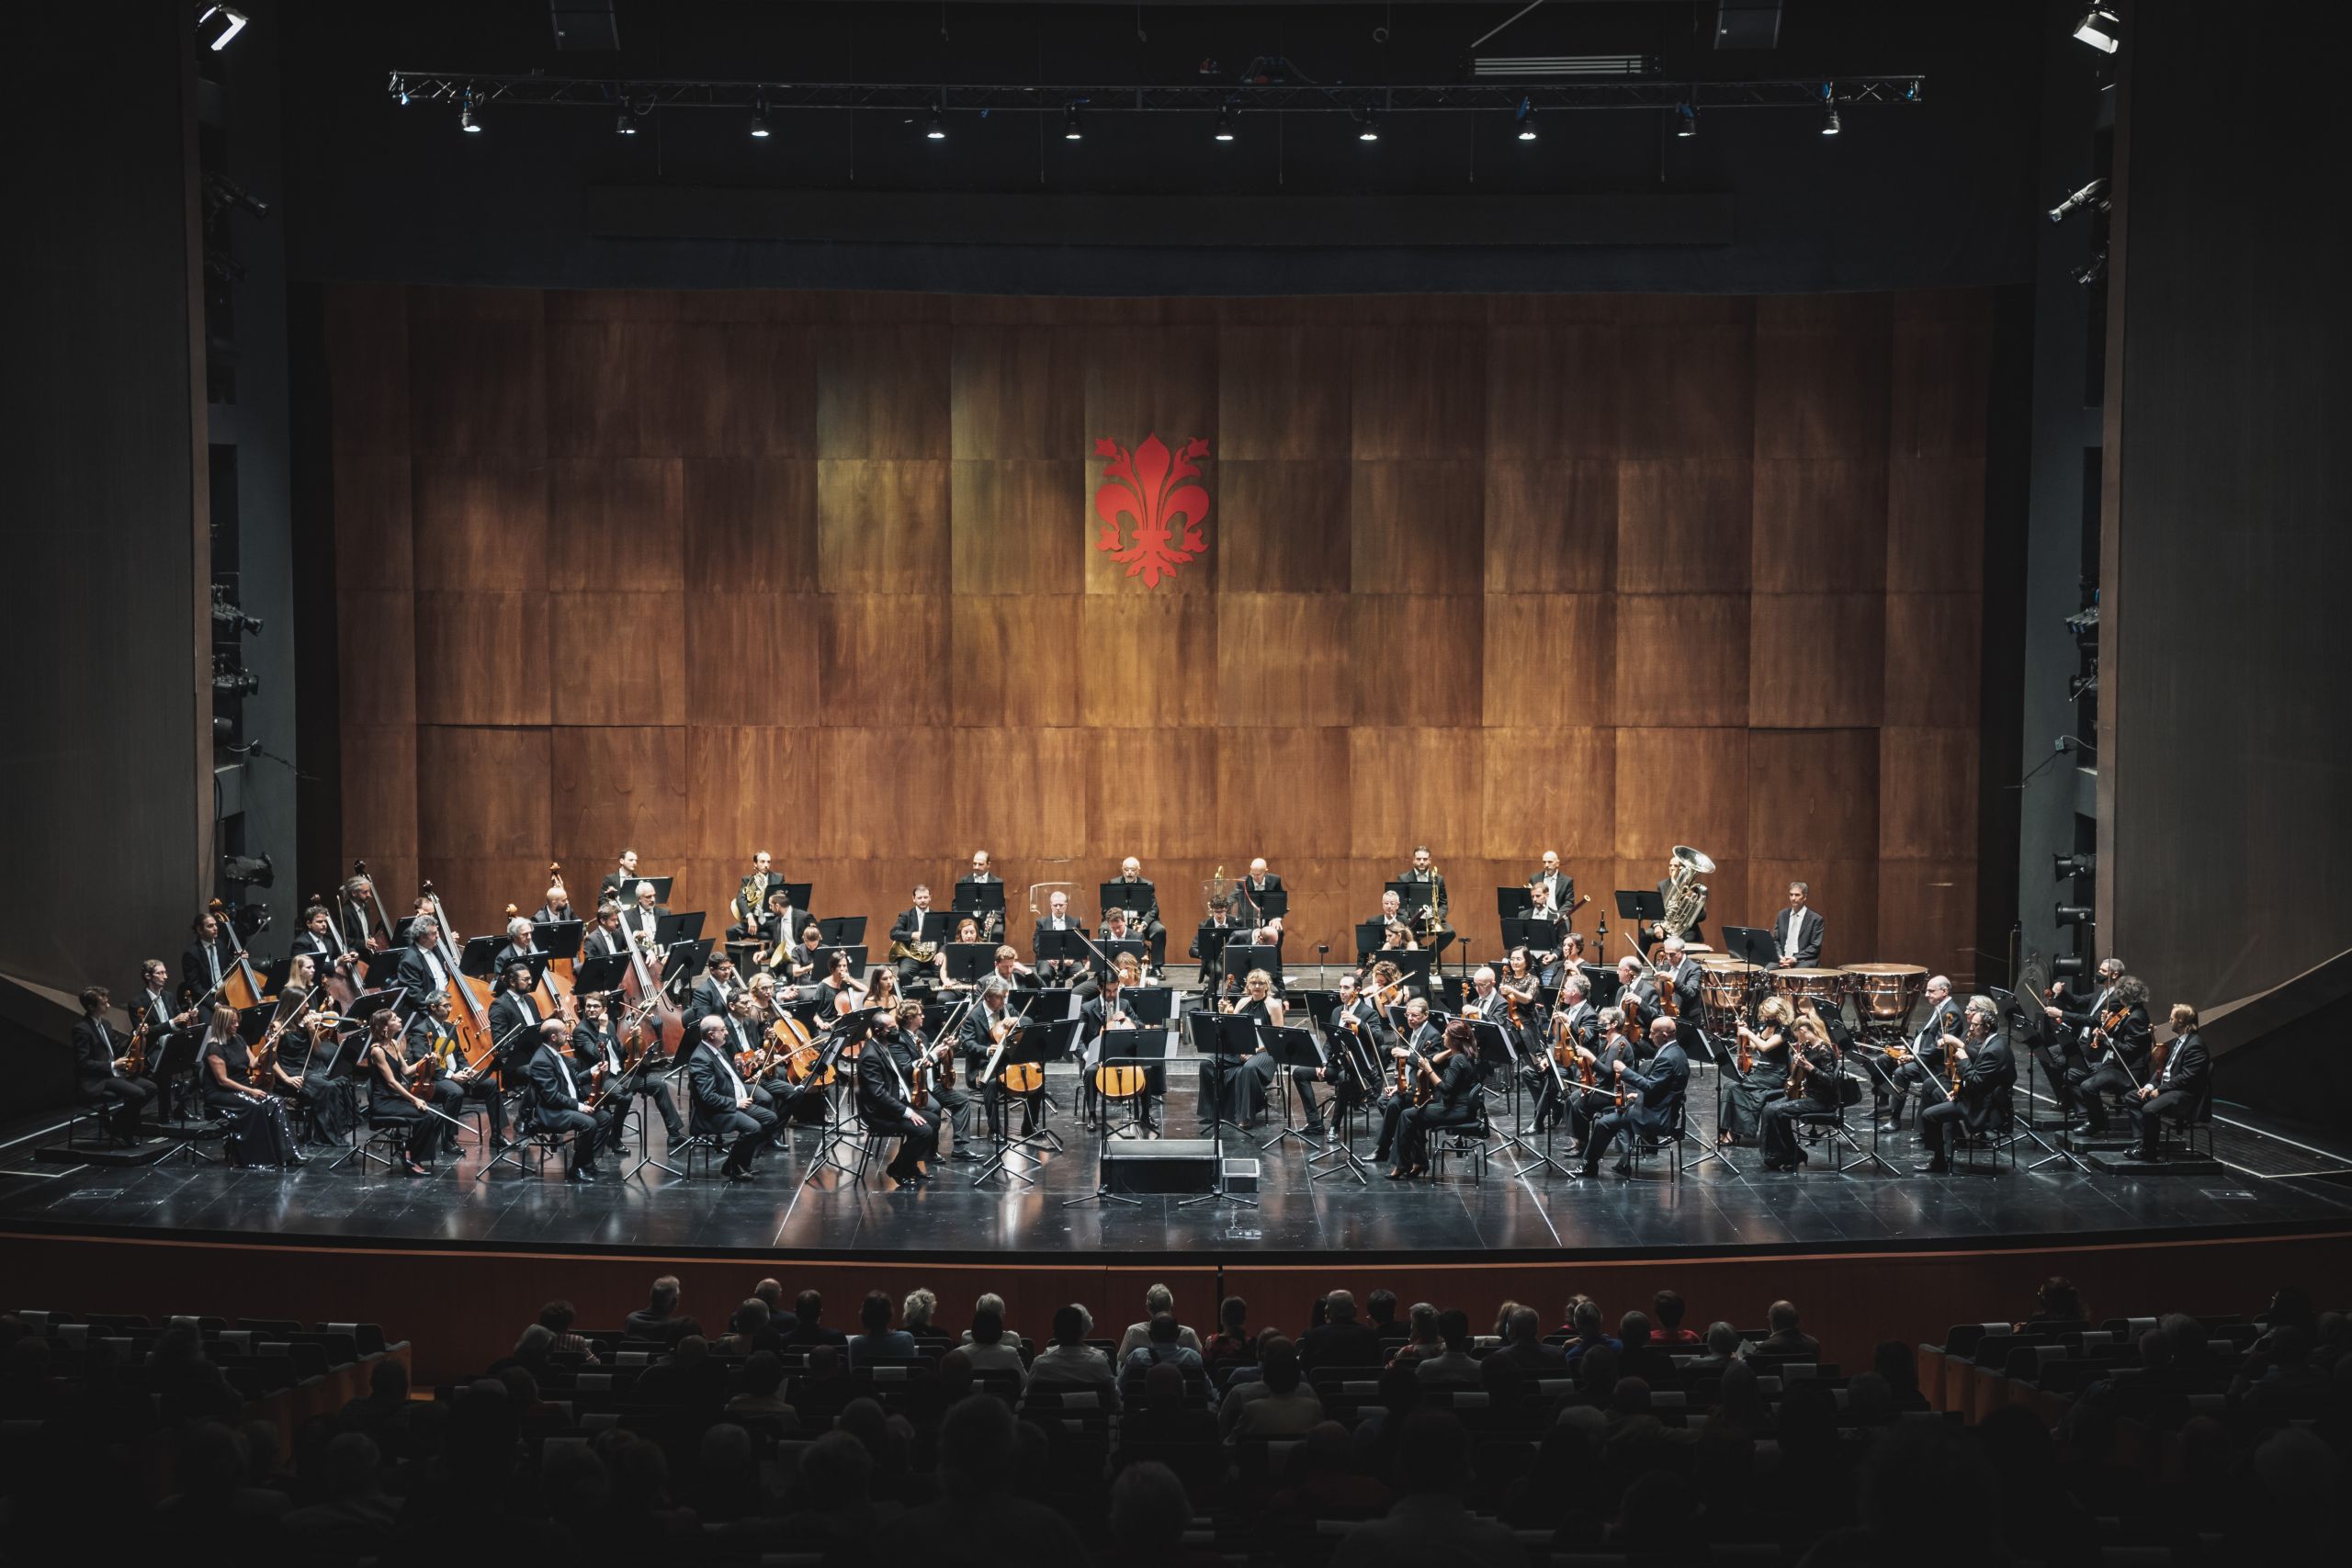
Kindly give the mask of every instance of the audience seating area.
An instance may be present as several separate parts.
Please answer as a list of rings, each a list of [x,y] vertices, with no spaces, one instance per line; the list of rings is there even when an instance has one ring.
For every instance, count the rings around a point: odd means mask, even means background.
[[[665,1280],[625,1325],[579,1326],[560,1301],[520,1329],[514,1352],[455,1384],[411,1391],[406,1350],[373,1325],[19,1311],[0,1319],[0,1443],[8,1478],[0,1540],[185,1547],[191,1536],[249,1562],[375,1562],[456,1550],[631,1563],[902,1563],[913,1558],[1296,1567],[1429,1560],[1406,1548],[1437,1531],[1456,1562],[1608,1567],[1654,1562],[2222,1563],[2282,1551],[2326,1510],[2352,1431],[2352,1331],[2287,1289],[2257,1314],[2091,1318],[2064,1280],[2052,1280],[2026,1321],[1955,1325],[1938,1346],[1881,1342],[1863,1369],[1823,1361],[1788,1302],[1756,1326],[1691,1323],[1670,1292],[1629,1311],[1580,1298],[1473,1325],[1462,1312],[1335,1293],[1306,1325],[1257,1325],[1238,1299],[1188,1315],[1157,1289],[1125,1331],[1067,1306],[1048,1324],[1002,1325],[1002,1303],[867,1297],[839,1328],[818,1295],[766,1280],[705,1327]]]

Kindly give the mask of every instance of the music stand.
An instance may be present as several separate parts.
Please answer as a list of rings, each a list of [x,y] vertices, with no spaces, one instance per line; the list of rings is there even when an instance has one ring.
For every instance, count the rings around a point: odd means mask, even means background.
[[[858,915],[818,919],[816,922],[820,929],[821,944],[826,948],[840,947],[864,948],[868,917]]]
[[[1281,1083],[1283,1107],[1282,1125],[1275,1134],[1255,1145],[1261,1151],[1276,1148],[1284,1138],[1295,1138],[1312,1154],[1314,1142],[1302,1131],[1292,1125],[1294,1109],[1291,1068],[1320,1069],[1327,1064],[1312,1032],[1304,1027],[1262,1025],[1258,1032],[1275,1061]]]
[[[1385,928],[1382,919],[1376,918],[1358,924],[1354,927],[1356,944],[1357,964],[1361,964],[1382,951],[1385,937]]]
[[[947,943],[944,948],[947,961],[947,977],[950,982],[968,985],[978,981],[993,971],[996,944],[983,942],[968,943]]]
[[[1204,920],[1198,925],[1193,947],[1200,961],[1199,976],[1204,998],[1212,995],[1217,983],[1210,976],[1222,974],[1222,952],[1234,928]]]
[[[1655,889],[1617,889],[1614,896],[1617,909],[1622,922],[1632,929],[1635,935],[1628,937],[1636,956],[1647,957],[1639,936],[1650,923],[1662,923],[1665,909],[1663,898]]]
[[[632,967],[630,957],[624,952],[594,956],[579,961],[574,971],[574,993],[606,994],[617,993],[625,988],[626,979]]]
[[[1501,919],[1502,944],[1506,957],[1513,948],[1526,947],[1532,955],[1537,953],[1557,953],[1566,930],[1564,923],[1553,919],[1526,916],[1508,916]]]
[[[854,1082],[842,1086],[839,1070],[834,1071],[835,1084],[848,1092],[836,1094],[827,1102],[827,1121],[811,1164],[800,1185],[812,1185],[821,1172],[829,1168],[854,1179],[857,1168],[842,1158],[838,1149],[844,1131],[856,1118]],[[887,1010],[864,1010],[838,1017],[827,1034],[810,1079],[821,1079],[829,1069],[837,1069],[846,1046],[868,1037],[874,1023]],[[863,1056],[848,1069],[853,1078],[863,1069]],[[871,1136],[861,1128],[859,1136]]]
[[[1212,1062],[1240,1061],[1256,1053],[1258,1021],[1233,1015],[1193,1013],[1187,1016],[1197,1021],[1193,1041],[1197,1051],[1205,1039]],[[1210,1137],[1216,1155],[1216,1179],[1209,1192],[1181,1200],[1174,1206],[1181,1209],[1204,1203],[1228,1202],[1244,1208],[1258,1208],[1257,1201],[1229,1192],[1226,1184],[1222,1131],[1227,1124],[1223,1116],[1229,1073],[1212,1069]]]
[[[960,879],[954,889],[951,910],[957,915],[972,915],[978,918],[983,937],[992,929],[1001,933],[1005,931],[1005,885],[999,879],[979,885]]]
[[[1244,977],[1254,971],[1262,969],[1270,976],[1274,992],[1281,993],[1283,982],[1279,946],[1245,946],[1239,949],[1240,964],[1239,975]],[[1235,972],[1228,964],[1226,978],[1231,979]]]
[[[1143,1097],[1148,1097],[1153,1076],[1163,1071],[1168,1044],[1165,1030],[1143,1026],[1139,1019],[1137,1028],[1114,1030],[1106,1027],[1097,1043],[1106,1046],[1114,1035],[1120,1039],[1121,1052],[1114,1055],[1105,1051],[1097,1059],[1096,1069],[1113,1066],[1140,1066],[1144,1075]],[[1142,1123],[1133,1119],[1113,1129],[1105,1113],[1102,1121],[1094,1191],[1062,1202],[1063,1207],[1115,1202],[1141,1208],[1141,1199],[1114,1191],[1109,1185],[1108,1145],[1115,1135]]]
[[[984,1065],[977,1088],[984,1091],[990,1083],[1000,1083],[1007,1067],[1032,1063],[1038,1067],[1041,1089],[1046,1063],[1066,1054],[1079,1021],[1066,1019],[1049,1021],[1033,1019],[1011,1032],[994,1054],[992,1064]],[[1036,1164],[1042,1161],[1029,1147],[1040,1134],[1025,1134],[1015,1139],[1008,1134],[1013,1095],[1003,1090],[1004,1100],[994,1137],[997,1147],[970,1183],[974,1189],[1001,1176],[1034,1186],[1035,1177],[1013,1168],[1008,1162],[1016,1156]],[[1039,1131],[1058,1151],[1060,1143],[1046,1127]]]
[[[1532,908],[1532,890],[1525,886],[1498,886],[1496,890],[1498,917],[1506,921],[1515,918],[1526,918]]]
[[[1052,964],[1057,976],[1067,973],[1065,966],[1073,965],[1097,971],[1102,966],[1093,957],[1093,945],[1074,924],[1062,930],[1038,929],[1033,932],[1033,962],[1042,968]]]
[[[1115,939],[1101,939],[1091,943],[1095,957],[1092,967],[1100,971],[1114,964],[1117,955],[1124,953],[1135,956],[1140,968],[1148,970],[1148,943],[1138,936]]]
[[[544,923],[534,922],[534,941],[537,947],[556,960],[572,960],[578,957],[584,936],[584,922],[575,919]]]
[[[669,947],[682,942],[699,938],[705,922],[705,911],[693,910],[658,916],[655,928],[655,940],[658,945]]]
[[[479,980],[490,980],[493,975],[497,954],[506,944],[508,939],[501,932],[494,934],[483,934],[468,939],[459,957],[458,969],[466,976]]]
[[[1120,878],[1099,884],[1099,908],[1106,915],[1113,907],[1125,907],[1135,919],[1157,907],[1155,884],[1141,878],[1131,884]]]

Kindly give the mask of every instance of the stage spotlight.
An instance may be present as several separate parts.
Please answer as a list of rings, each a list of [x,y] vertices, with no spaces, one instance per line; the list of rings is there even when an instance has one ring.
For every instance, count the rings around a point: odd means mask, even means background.
[[[1233,142],[1236,139],[1233,112],[1228,105],[1218,108],[1216,124],[1213,133],[1213,139],[1221,142]]]
[[[2054,907],[2054,922],[2061,928],[2096,925],[2095,911],[2088,907],[2060,904]]]
[[[623,136],[633,136],[638,133],[631,116],[625,107],[617,113],[616,127],[616,134]]]
[[[473,96],[470,87],[464,90],[461,100],[460,130],[469,134],[479,134],[481,129],[475,118],[473,110]]]
[[[1538,139],[1538,133],[1534,121],[1534,111],[1530,99],[1523,97],[1517,112],[1517,140],[1525,142],[1532,142]]]
[[[2062,222],[2075,211],[2086,209],[2098,212],[2109,211],[2109,204],[2107,195],[2109,182],[2104,177],[2095,179],[2066,197],[2058,204],[2048,210],[2047,216],[2052,223]]]
[[[411,104],[411,95],[402,76],[396,73],[391,77],[390,86],[398,105],[403,108]]]
[[[767,118],[767,103],[763,96],[756,103],[751,118],[749,133],[752,139],[764,141],[770,137],[771,131]]]
[[[1075,141],[1083,140],[1083,132],[1079,107],[1075,105],[1066,105],[1064,114],[1063,140]]]
[[[2078,284],[2086,288],[2090,287],[2102,279],[2107,269],[2109,255],[2108,249],[2102,248],[2084,265],[2073,271],[2072,276]]]
[[[2087,8],[2072,35],[2078,40],[2102,52],[2113,54],[2120,47],[2120,21],[2116,11],[2111,6],[2095,5]]]
[[[2083,975],[2086,969],[2086,961],[2079,955],[2066,955],[2052,958],[2051,965],[2053,980],[2060,983]]]
[[[1820,135],[1826,138],[1841,135],[1842,126],[1839,112],[1833,102],[1828,100],[1828,91],[1825,87],[1824,96],[1825,101],[1818,130]]]
[[[2095,874],[2097,860],[2095,853],[2086,852],[2071,855],[2053,853],[2053,879],[2061,882]]]
[[[207,43],[209,50],[216,52],[225,50],[248,24],[249,18],[245,14],[225,6],[214,5],[207,7],[200,15],[198,25],[198,39]]]
[[[940,111],[935,108],[929,114],[925,134],[926,139],[936,141],[946,140],[946,134]]]
[[[1690,139],[1695,137],[1697,130],[1695,109],[1690,104],[1677,105],[1675,112],[1675,136],[1679,139]]]
[[[1361,122],[1357,140],[1367,143],[1377,142],[1381,138],[1381,130],[1377,116],[1367,111]]]

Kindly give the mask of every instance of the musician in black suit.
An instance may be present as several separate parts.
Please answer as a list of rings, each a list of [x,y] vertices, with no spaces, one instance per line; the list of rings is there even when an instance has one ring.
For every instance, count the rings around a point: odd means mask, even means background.
[[[356,874],[342,884],[334,900],[340,914],[337,923],[352,950],[360,952],[389,947],[394,934],[379,920],[379,906],[374,892],[372,877]]]
[[[1648,1032],[1653,1050],[1645,1066],[1630,1066],[1621,1060],[1612,1066],[1611,1077],[1640,1099],[1623,1111],[1613,1110],[1593,1121],[1579,1170],[1584,1177],[1596,1177],[1600,1158],[1621,1132],[1632,1136],[1672,1137],[1679,1124],[1690,1072],[1689,1058],[1679,1040],[1675,1021],[1660,1017],[1653,1021]],[[1631,1176],[1631,1148],[1611,1167],[1618,1174]]]
[[[1571,972],[1563,977],[1551,1021],[1553,1038],[1564,1032],[1580,1055],[1595,1053],[1600,1015],[1589,1000],[1582,975]],[[1563,1114],[1566,1098],[1564,1092],[1564,1072],[1549,1055],[1547,1044],[1532,1076],[1534,1086],[1533,1132],[1540,1135],[1552,1122]]]
[[[633,849],[626,849],[619,856],[616,869],[602,879],[599,889],[600,902],[607,898],[619,902],[626,902],[634,897],[633,890],[639,880],[638,854]]]
[[[730,1062],[736,1064],[739,1078],[742,1074],[742,1060],[767,1044],[760,999],[747,989],[734,995],[724,1010],[707,1014],[688,1028],[688,1034],[709,1034],[712,1022],[719,1026],[718,1037]],[[809,1112],[821,1111],[821,1097],[803,1097],[799,1089],[782,1081],[770,1067],[766,1083],[745,1079],[750,1113],[772,1132],[780,1117],[775,1106],[779,1093],[797,1102],[805,1099]]]
[[[1002,1137],[1006,1122],[1005,1100],[1009,1096],[1000,1077],[982,1078],[997,1043],[993,1035],[999,1026],[1010,1023],[1013,1017],[1010,1003],[1012,986],[1001,974],[986,976],[980,984],[979,998],[964,1014],[957,1047],[966,1068],[965,1082],[978,1085],[990,1139]],[[1026,1136],[1035,1132],[1039,1095],[1023,1095],[1023,1117],[1022,1135]]]
[[[657,903],[654,885],[649,881],[639,881],[634,886],[628,902],[624,906],[622,919],[624,930],[635,940],[640,933],[648,936],[656,935],[659,919],[672,912],[669,907]]]
[[[1318,1083],[1332,1087],[1331,1118],[1338,1125],[1364,1097],[1366,1086],[1379,1083],[1381,1064],[1388,1061],[1395,1035],[1370,999],[1362,994],[1354,974],[1343,974],[1338,983],[1338,1001],[1325,1034],[1326,1060],[1319,1067],[1293,1066],[1290,1071],[1295,1095],[1305,1112],[1305,1130],[1309,1138],[1324,1135],[1324,1109],[1313,1089]]]
[[[2101,961],[2095,971],[2098,988],[2086,1005],[2060,1007],[2057,994],[2043,1002],[2044,1020],[2030,1045],[2052,1091],[2071,1123],[2082,1111],[2075,1089],[2088,1075],[2090,1066],[2085,1049],[2092,1031],[2110,1010],[2112,994],[2126,974],[2121,960],[2111,956]]]
[[[1592,1127],[1599,1119],[1618,1111],[1619,1063],[1629,1070],[1640,1066],[1639,1032],[1628,1027],[1622,1010],[1614,1007],[1598,1010],[1589,1039],[1580,1043],[1577,1054],[1579,1070],[1588,1060],[1595,1072],[1593,1086],[1572,1085],[1567,1093],[1566,1114],[1571,1134],[1566,1158],[1578,1158],[1592,1136]]]
[[[910,907],[897,913],[889,931],[890,951],[901,955],[896,959],[899,981],[902,988],[921,979],[933,979],[944,964],[935,942],[929,960],[918,958],[914,953],[923,941],[922,931],[933,900],[929,886],[918,884],[912,890]]]
[[[1688,953],[1686,944],[1680,938],[1670,938],[1663,944],[1664,953],[1654,975],[1653,998],[1662,1001],[1667,992],[1670,990],[1676,1011],[1687,1029],[1696,1026],[1691,1021],[1699,1016],[1704,968]]]
[[[956,1041],[944,1035],[936,1042],[927,1041],[922,1032],[923,1004],[910,1000],[899,1004],[895,1016],[876,1032],[911,1086],[919,1061],[928,1077],[926,1114],[933,1116],[943,1134],[952,1123],[958,1145],[947,1157],[954,1162],[978,1159],[959,1146],[969,1136],[978,1098],[945,1082],[952,1071]]]
[[[225,978],[235,967],[237,950],[234,942],[219,917],[208,911],[197,917],[191,928],[195,938],[184,952],[181,973],[184,983],[192,987],[198,997],[219,1000],[218,992]]]
[[[1617,970],[1619,983],[1614,1005],[1629,1015],[1637,1029],[1646,1030],[1648,1021],[1659,1015],[1658,992],[1652,971],[1637,958],[1630,954],[1619,960]]]
[[[1430,1089],[1429,1099],[1404,1111],[1399,1122],[1396,1165],[1385,1174],[1390,1180],[1412,1179],[1428,1174],[1429,1142],[1432,1134],[1476,1124],[1481,1089],[1477,1036],[1466,1018],[1447,1025],[1440,1049],[1443,1063],[1434,1065],[1435,1086],[1428,1085],[1429,1066],[1416,1070],[1415,1084]]]
[[[1130,910],[1129,927],[1147,943],[1150,968],[1156,975],[1163,969],[1167,932],[1157,904],[1156,888],[1144,885],[1139,861],[1131,855],[1123,861],[1118,884],[1122,905]]]
[[[1227,915],[1230,923],[1238,930],[1234,940],[1248,940],[1251,945],[1263,945],[1255,939],[1265,933],[1279,944],[1279,919],[1267,912],[1268,895],[1283,892],[1283,878],[1269,872],[1267,861],[1261,857],[1252,860],[1246,874],[1228,896]]]
[[[1949,1061],[1958,1061],[1961,1083],[1958,1098],[1923,1109],[1917,1121],[1920,1135],[1934,1153],[1930,1163],[1919,1168],[1924,1174],[1948,1172],[1953,1144],[1963,1129],[1972,1134],[1986,1132],[2000,1124],[2008,1108],[2016,1076],[2015,1061],[2006,1037],[1998,1032],[1998,1009],[1989,997],[1976,996],[1967,1003],[1964,1037],[1946,1035],[1941,1043]]]
[[[1931,1009],[1924,1023],[1905,1042],[1909,1058],[1882,1076],[1874,1075],[1875,1113],[1890,1125],[1899,1125],[1904,1107],[1910,1093],[1920,1093],[1924,1103],[1938,1098],[1929,1082],[1944,1071],[1940,1038],[1954,1029],[1961,1009],[1951,995],[1951,981],[1939,974],[1928,979],[1924,995]]]
[[[2144,983],[2126,974],[2111,989],[2108,1010],[2094,1025],[2091,1036],[2083,1045],[2084,1065],[2070,1088],[2091,1135],[2105,1132],[2108,1119],[2105,1093],[2134,1100],[2148,1077],[2148,1065],[2154,1043]]]
[[[606,902],[599,906],[594,921],[582,937],[582,958],[592,958],[624,953],[628,950],[629,941],[623,925],[621,908],[617,903]]]
[[[440,930],[436,918],[418,915],[410,925],[411,942],[401,956],[395,982],[404,994],[406,1010],[413,1011],[455,982],[443,964],[438,950]]]
[[[166,1043],[192,1026],[200,1015],[186,1004],[193,998],[185,992],[175,998],[170,993],[171,970],[163,961],[150,958],[141,964],[142,987],[128,1008],[130,1025],[134,1030],[144,1021],[148,1027],[147,1060],[151,1066],[162,1060]],[[172,1112],[171,1081],[167,1078],[158,1078],[158,1093],[155,1104],[158,1119],[168,1120]]]
[[[732,960],[720,952],[713,954],[704,974],[688,991],[681,1006],[682,1021],[691,1032],[703,1017],[727,1014],[734,997],[741,988],[737,982],[737,973]]]
[[[113,1142],[127,1146],[137,1143],[141,1111],[156,1097],[157,1087],[150,1077],[127,1075],[130,1037],[117,1035],[104,1019],[111,998],[106,987],[91,987],[80,994],[83,1016],[72,1029],[76,1095],[84,1103],[100,1106],[101,1128]],[[149,1050],[153,1050],[152,1028]]]
[[[496,993],[488,1010],[488,1022],[495,1052],[502,1066],[526,1061],[534,1048],[534,1032],[548,1017],[530,987],[531,966],[526,964],[511,968],[496,978]]]
[[[1033,957],[1040,951],[1039,934],[1046,932],[1082,930],[1082,923],[1069,913],[1068,892],[1057,889],[1049,894],[1047,912],[1037,920],[1033,932]],[[1078,958],[1049,960],[1040,958],[1037,966],[1040,979],[1046,984],[1057,987],[1074,984],[1087,973],[1091,961]]]
[[[443,1113],[457,1119],[469,1097],[483,1100],[487,1110],[493,1148],[506,1148],[504,1100],[486,1069],[477,1072],[466,1069],[458,1056],[458,1040],[448,1022],[450,1001],[445,992],[412,1019],[397,1042],[392,1039],[397,1015],[388,1008],[370,1016],[365,1055],[381,1048],[388,1057],[397,1050],[399,1089],[370,1081],[371,1101],[379,1101],[404,1121],[400,1107],[413,1099],[428,1100]],[[411,1152],[413,1159],[429,1160],[443,1137],[436,1132]],[[430,1061],[435,1066],[428,1072],[419,1070],[419,1064]],[[369,1059],[366,1070],[374,1073],[378,1065]],[[394,1024],[379,1024],[378,1020],[394,1020]]]
[[[1566,920],[1574,902],[1575,891],[1574,878],[1562,873],[1560,856],[1555,851],[1547,851],[1543,853],[1539,873],[1529,881],[1532,903],[1533,893],[1540,888],[1546,895],[1543,902],[1555,918]]]
[[[597,1179],[596,1152],[606,1140],[615,1111],[610,1102],[598,1104],[592,1111],[585,1103],[592,1090],[592,1076],[584,1070],[576,1072],[562,1049],[569,1028],[559,1019],[548,1020],[537,1028],[535,1047],[523,1069],[529,1085],[529,1105],[526,1114],[538,1132],[576,1134],[566,1179],[583,1184]]]
[[[1398,1063],[1408,1066],[1408,1082],[1413,1081],[1417,1074],[1416,1060],[1432,1055],[1440,1047],[1442,1034],[1430,1020],[1430,1007],[1425,998],[1414,996],[1405,1003],[1403,1039],[1393,1039],[1387,1048],[1387,1070],[1389,1077],[1381,1102],[1382,1124],[1373,1160],[1375,1164],[1386,1159],[1398,1141],[1402,1118],[1413,1102],[1410,1093],[1397,1093],[1394,1075]]]
[[[772,855],[768,851],[755,852],[752,873],[744,877],[729,906],[730,923],[725,934],[729,943],[751,938],[765,917],[768,893],[780,880],[774,872]]]
[[[506,942],[494,955],[492,963],[492,976],[500,976],[517,964],[546,957],[545,953],[536,946],[534,924],[527,919],[518,915],[509,919],[505,926]]]
[[[1426,845],[1414,848],[1408,868],[1396,880],[1428,887],[1427,902],[1438,926],[1445,926],[1450,911],[1450,904],[1443,876],[1434,869],[1431,854]]]
[[[543,905],[531,916],[535,924],[542,926],[571,921],[581,918],[570,900],[567,888],[561,881],[555,881],[546,889]]]
[[[750,1091],[727,1055],[725,1021],[715,1016],[703,1019],[696,1037],[688,1048],[685,1067],[690,1096],[692,1126],[696,1134],[733,1139],[722,1166],[722,1172],[731,1182],[751,1179],[755,1153],[775,1122],[772,1114],[763,1122]]]
[[[624,1067],[623,1049],[610,1024],[604,996],[591,991],[575,998],[580,1019],[571,1034],[575,1060],[601,1064],[605,1069],[605,1081],[611,1086],[607,1100],[622,1110],[613,1122],[611,1148],[623,1158],[630,1152],[622,1143],[629,1100],[648,1100],[662,1120],[673,1147],[687,1135],[684,1121],[676,1108],[665,1073],[669,1064],[665,1054],[658,1048],[640,1049],[633,1065]]]
[[[331,973],[347,973],[349,965],[346,947],[334,925],[331,911],[324,904],[313,904],[305,908],[302,915],[303,928],[289,943],[289,955],[312,957],[317,974],[323,976]]]
[[[2184,1121],[2194,1115],[2211,1090],[2211,1057],[2198,1032],[2199,1018],[2193,1006],[2178,1002],[2170,1009],[2169,1024],[2175,1037],[2165,1051],[2164,1063],[2152,1080],[2139,1089],[2127,1105],[2137,1129],[2136,1156],[2150,1162],[2159,1157],[2158,1138],[2162,1122],[2167,1118]]]
[[[1809,883],[1791,882],[1787,888],[1787,907],[1776,915],[1773,928],[1775,967],[1817,967],[1823,944],[1824,923],[1821,916],[1809,907]]]
[[[926,1179],[922,1162],[935,1158],[939,1130],[933,1120],[914,1110],[909,1100],[910,1088],[888,1046],[869,1037],[850,1043],[842,1053],[853,1066],[856,1111],[861,1123],[874,1137],[899,1139],[899,1147],[884,1173],[902,1185],[911,1185]]]
[[[970,873],[958,880],[955,908],[960,910],[977,910],[978,899],[966,891],[987,886],[1003,886],[1003,879],[995,874],[990,857],[987,850],[975,851],[972,857]],[[982,940],[1001,942],[1004,937],[1004,911],[1001,908],[987,911],[981,922]]]

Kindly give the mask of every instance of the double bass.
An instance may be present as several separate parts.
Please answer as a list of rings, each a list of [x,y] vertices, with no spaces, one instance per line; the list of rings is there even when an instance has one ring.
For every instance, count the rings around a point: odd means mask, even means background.
[[[650,954],[650,934],[631,931],[627,946],[632,963],[623,977],[623,990],[629,1003],[624,1025],[648,1035],[648,1043],[658,1043],[665,1056],[674,1056],[685,1037],[682,1013],[662,987],[661,976]]]
[[[274,998],[264,993],[262,982],[252,965],[249,953],[238,934],[225,901],[216,897],[208,903],[208,909],[217,919],[222,931],[228,934],[235,951],[234,963],[221,977],[220,998],[242,1012],[266,1004]]]
[[[439,931],[435,953],[443,967],[452,998],[451,1018],[464,1066],[469,1070],[478,1070],[491,1058],[495,1043],[488,1014],[488,1005],[479,983],[463,975],[458,966],[456,935],[431,880],[423,882],[419,897],[430,905]]]

